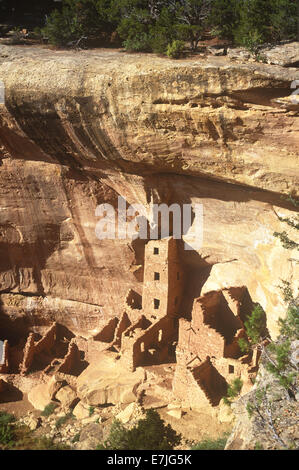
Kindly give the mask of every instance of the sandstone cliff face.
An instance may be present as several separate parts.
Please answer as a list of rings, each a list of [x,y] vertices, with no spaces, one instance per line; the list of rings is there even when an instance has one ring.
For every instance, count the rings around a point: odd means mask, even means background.
[[[2,311],[22,329],[25,325],[48,326],[54,319],[87,337],[110,317],[121,316],[124,297],[130,288],[142,293],[142,272],[145,241],[116,240],[99,240],[95,234],[97,204],[108,203],[117,206],[117,196],[123,196],[129,204],[170,203],[187,204],[203,203],[204,217],[203,247],[197,252],[186,253],[185,261],[190,269],[190,280],[186,294],[189,303],[202,292],[232,286],[246,285],[253,300],[261,303],[268,314],[268,326],[271,333],[276,335],[276,321],[285,309],[278,286],[281,279],[296,279],[295,251],[287,253],[272,233],[287,229],[277,216],[292,216],[295,209],[280,196],[295,191],[298,178],[298,123],[296,108],[287,97],[292,93],[290,85],[298,76],[298,70],[269,65],[236,63],[217,57],[206,60],[193,59],[174,61],[149,55],[132,55],[108,51],[55,52],[38,48],[7,48],[0,50],[0,79],[5,83],[6,105],[0,105],[0,286]]]

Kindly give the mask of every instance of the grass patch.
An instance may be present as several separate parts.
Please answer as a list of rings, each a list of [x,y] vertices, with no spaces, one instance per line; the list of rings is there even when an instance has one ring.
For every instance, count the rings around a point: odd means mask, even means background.
[[[53,403],[49,403],[48,406],[47,404],[41,414],[43,416],[47,416],[45,417],[52,415],[54,411],[57,406],[57,404]]]
[[[12,415],[5,412],[0,412],[0,448],[8,446],[10,446],[14,439],[15,434],[14,431],[13,425],[15,421],[15,417]]]
[[[33,431],[31,431],[29,427],[25,425],[20,425],[16,422],[16,418],[12,415],[8,413],[0,411],[0,450],[69,450],[72,448],[67,445],[54,443],[53,439],[49,439],[45,437],[39,437],[35,436]],[[50,412],[48,408],[46,412]],[[68,416],[64,417],[68,419]]]
[[[69,412],[69,413],[65,415],[60,417],[56,420],[55,427],[58,429],[70,419],[74,419],[75,417],[72,413],[72,411]]]
[[[193,445],[190,450],[224,450],[227,441],[229,436],[229,433],[225,433],[222,437],[220,437],[217,439],[206,438],[199,442]]]

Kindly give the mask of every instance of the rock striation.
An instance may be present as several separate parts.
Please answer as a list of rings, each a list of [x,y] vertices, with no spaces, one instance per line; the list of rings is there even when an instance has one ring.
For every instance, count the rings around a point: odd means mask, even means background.
[[[137,388],[145,385],[144,371],[154,356],[156,368],[146,372],[159,378],[159,398],[166,403],[173,391],[158,367],[174,355],[178,332],[200,347],[205,355],[199,359],[196,381],[212,372],[249,374],[239,367],[236,342],[243,329],[240,299],[234,299],[231,289],[245,290],[251,300],[260,303],[267,314],[267,326],[272,338],[277,334],[277,320],[287,310],[278,286],[286,278],[295,292],[298,273],[297,250],[286,251],[272,233],[286,231],[293,239],[297,232],[281,220],[295,215],[295,208],[286,198],[298,190],[298,105],[292,86],[298,77],[298,69],[260,63],[232,61],[230,57],[189,58],[175,61],[146,54],[125,54],[118,51],[53,51],[38,47],[0,46],[0,77],[5,89],[5,103],[0,105],[0,339],[6,341],[5,372],[24,375],[10,380],[25,392],[31,388],[31,400],[42,399],[37,408],[42,409],[55,395],[75,407],[75,396],[90,406],[121,402],[127,405],[137,400]],[[107,203],[115,209],[116,220],[120,220],[119,197],[129,206],[157,204],[203,206],[203,241],[201,247],[180,252],[180,261],[165,259],[162,264],[150,259],[150,271],[146,267],[151,241],[147,239],[97,238],[97,206]],[[186,332],[195,325],[213,335],[220,351],[211,363],[206,357],[213,356],[208,344]],[[230,320],[230,331],[214,319],[224,301]],[[182,368],[192,362],[183,340],[179,345]],[[60,389],[49,389],[48,378],[57,373],[64,377]],[[36,370],[44,373],[39,391],[31,387]],[[205,301],[213,297],[212,315],[204,311]],[[193,229],[192,219],[183,235]],[[179,331],[178,317],[184,318]],[[194,311],[202,321],[193,320]],[[157,280],[161,280],[153,300]],[[106,352],[114,347],[113,357]]]
[[[151,200],[156,203],[204,204],[204,229],[202,249],[190,260],[195,270],[202,264],[212,272],[206,290],[244,284],[236,281],[246,278],[250,295],[271,313],[270,326],[274,332],[275,322],[284,309],[277,287],[281,278],[294,278],[296,266],[272,234],[286,227],[277,217],[292,216],[294,208],[280,197],[297,189],[298,178],[298,122],[296,109],[291,111],[278,104],[276,99],[291,96],[291,84],[297,77],[297,70],[257,63],[232,63],[226,56],[173,61],[143,54],[128,55],[115,51],[49,51],[44,48],[1,47],[0,79],[5,83],[6,104],[1,106],[0,121],[1,158],[0,175],[1,232],[0,249],[0,284],[2,311],[10,318],[17,315],[19,323],[37,323],[49,326],[54,319],[85,335],[100,327],[102,320],[119,315],[119,303],[130,287],[141,294],[143,245],[125,240],[99,240],[95,235],[97,204],[108,203],[115,207],[119,194],[130,204],[143,204],[146,208]],[[199,292],[203,279],[195,272],[193,288]]]

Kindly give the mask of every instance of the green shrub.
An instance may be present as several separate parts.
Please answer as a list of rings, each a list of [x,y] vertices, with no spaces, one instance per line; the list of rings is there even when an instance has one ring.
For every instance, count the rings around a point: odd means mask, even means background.
[[[78,41],[80,37],[85,36],[89,37],[100,34],[109,37],[113,32],[117,31],[124,43],[125,50],[136,51],[151,51],[166,54],[167,46],[175,40],[182,40],[189,43],[192,51],[196,50],[199,42],[208,32],[214,36],[231,39],[236,43],[248,48],[257,55],[260,45],[268,41],[273,42],[283,39],[292,39],[296,37],[297,31],[296,17],[297,13],[296,0],[181,0],[169,2],[165,0],[154,1],[142,0],[62,0],[62,8],[54,11],[47,16],[46,24],[42,30],[41,36],[50,38],[49,42],[58,46],[63,46]]]
[[[55,425],[55,426],[58,430],[68,419],[68,416],[66,415],[61,417],[60,417],[56,420]]]
[[[244,323],[246,334],[249,339],[241,338],[238,340],[238,344],[242,352],[248,353],[251,347],[255,346],[261,341],[262,341],[267,334],[266,321],[266,315],[262,307],[258,304],[256,304],[250,316],[248,316]]]
[[[133,52],[149,52],[152,50],[151,43],[149,36],[145,33],[141,33],[141,34],[133,38],[129,38],[124,41],[123,45],[126,50],[126,51]]]
[[[229,434],[230,433],[225,433],[225,434],[217,439],[206,438],[199,442],[195,444],[191,447],[191,450],[224,450]]]
[[[166,53],[168,57],[172,58],[173,59],[177,59],[182,56],[184,49],[185,45],[184,41],[176,40],[175,40],[170,44],[168,44]]]
[[[70,41],[74,40],[78,35],[78,25],[71,9],[66,6],[61,12],[57,10],[53,11],[47,20],[45,27],[40,32],[46,37],[47,37],[50,43],[57,46],[63,46],[67,45]]]
[[[281,336],[286,337],[290,340],[295,340],[299,338],[299,305],[294,301],[288,306],[287,314],[285,319],[279,319],[280,331]],[[292,299],[294,294],[291,294]]]
[[[243,46],[248,49],[251,53],[257,55],[264,41],[263,40],[263,35],[256,30],[254,29],[245,32],[241,29],[239,29],[235,36],[237,43]]]
[[[79,442],[80,438],[80,434],[79,431],[76,435],[75,433],[75,437],[74,435],[71,441],[73,443]]]
[[[84,36],[89,37],[98,34],[104,30],[110,31],[110,25],[106,17],[103,17],[97,0],[63,0],[62,6],[62,10],[54,10],[47,18],[44,28],[42,28],[41,32],[44,37],[47,37],[50,43],[57,46],[66,46],[77,41]]]
[[[120,421],[116,420],[113,422],[108,439],[102,444],[97,447],[98,450],[171,450],[181,442],[181,436],[174,431],[169,424],[167,426],[155,410],[147,410],[145,418],[138,421],[137,425],[128,430]]]
[[[5,412],[0,412],[0,446],[10,446],[12,443],[14,439],[15,433],[14,435],[14,430],[12,426],[15,421],[15,417],[12,415]]]
[[[224,403],[230,406],[231,404],[231,399],[236,398],[239,394],[241,390],[243,385],[243,381],[239,378],[235,378],[232,383],[228,386],[227,392],[227,396],[223,398]]]
[[[43,416],[50,416],[54,411],[57,406],[57,404],[53,403],[49,403],[48,406],[47,404],[41,414]]]
[[[257,441],[255,444],[254,449],[255,450],[264,450],[264,449],[261,443]]]

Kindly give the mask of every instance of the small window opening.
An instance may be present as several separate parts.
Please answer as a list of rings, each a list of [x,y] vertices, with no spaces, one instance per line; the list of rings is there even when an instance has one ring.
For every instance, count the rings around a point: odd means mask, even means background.
[[[232,374],[234,373],[234,366],[233,365],[229,365],[229,373]]]
[[[154,307],[155,309],[159,309],[160,305],[160,300],[158,299],[154,299]]]
[[[154,254],[157,255],[159,254],[159,248],[155,247],[154,248]]]
[[[154,275],[154,280],[160,280],[160,273],[159,272],[155,272]]]

